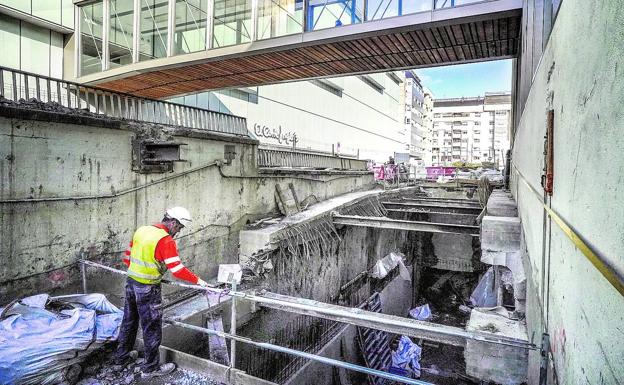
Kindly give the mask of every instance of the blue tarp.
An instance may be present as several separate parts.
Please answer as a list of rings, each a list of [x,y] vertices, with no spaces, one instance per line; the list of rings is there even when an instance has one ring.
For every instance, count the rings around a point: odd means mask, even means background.
[[[389,372],[415,378],[419,378],[421,373],[420,372],[421,367],[419,362],[421,357],[422,351],[421,347],[411,341],[409,337],[405,336],[401,336],[397,350],[391,352],[392,365],[389,369]]]
[[[39,384],[43,385],[56,384],[63,380],[64,369],[76,363],[81,362],[83,358],[104,343],[117,339],[123,312],[113,305],[101,294],[75,295],[49,298],[45,293],[23,299],[7,309],[0,309],[0,314],[5,313],[0,322],[0,384]],[[45,308],[49,301],[60,302],[71,306],[71,308],[56,312]]]
[[[424,304],[424,305],[416,307],[417,308],[412,309],[409,311],[409,315],[413,318],[419,320],[424,321],[430,318],[432,315],[430,308],[428,304]]]

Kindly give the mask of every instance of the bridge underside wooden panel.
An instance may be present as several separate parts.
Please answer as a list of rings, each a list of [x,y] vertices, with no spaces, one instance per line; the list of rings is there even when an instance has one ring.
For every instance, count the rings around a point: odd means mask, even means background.
[[[126,77],[102,82],[98,86],[111,90],[146,97],[161,98],[213,89],[253,86],[314,78],[376,72],[415,67],[423,67],[515,57],[518,53],[520,16],[506,16],[497,18],[431,27],[415,26],[413,30],[391,31],[375,36],[362,36],[342,41],[325,42],[320,41],[311,45],[294,47],[281,47],[279,51],[258,53],[250,52],[243,56],[218,59],[202,63],[196,63],[130,75]]]

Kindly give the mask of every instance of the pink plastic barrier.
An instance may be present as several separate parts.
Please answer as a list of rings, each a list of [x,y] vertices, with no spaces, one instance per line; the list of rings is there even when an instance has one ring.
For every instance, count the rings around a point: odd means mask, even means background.
[[[397,165],[373,165],[374,176],[375,180],[395,180],[397,173]]]
[[[426,167],[427,175],[427,179],[430,179],[435,180],[440,176],[446,176],[450,177],[454,175],[455,173],[456,167],[432,166],[428,167]]]

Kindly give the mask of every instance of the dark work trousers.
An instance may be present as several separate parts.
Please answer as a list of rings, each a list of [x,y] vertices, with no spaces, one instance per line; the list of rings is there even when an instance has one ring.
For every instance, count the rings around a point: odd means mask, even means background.
[[[142,330],[145,352],[145,363],[141,368],[143,372],[150,372],[159,369],[159,348],[162,338],[162,309],[161,288],[160,284],[146,284],[140,283],[129,277],[126,282],[125,293],[125,297],[124,314],[118,339],[118,346],[114,361],[118,364],[122,364],[129,358],[129,354],[134,345],[140,320]]]

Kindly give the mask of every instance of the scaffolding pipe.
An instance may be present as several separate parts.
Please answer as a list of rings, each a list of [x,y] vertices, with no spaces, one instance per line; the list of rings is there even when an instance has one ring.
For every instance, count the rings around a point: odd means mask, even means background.
[[[215,331],[173,320],[166,319],[164,322],[180,327],[201,333],[211,335],[216,335],[225,338],[230,338],[232,342],[237,341],[261,348],[275,351],[296,356],[334,366],[388,379],[390,380],[412,385],[435,385],[431,383],[405,377],[392,374],[391,373],[369,368],[333,359],[280,346],[264,342],[258,342],[248,338],[223,332]]]
[[[305,314],[363,327],[372,328],[396,334],[400,334],[458,346],[465,346],[465,340],[471,340],[509,346],[526,349],[538,349],[535,345],[527,341],[480,332],[469,332],[460,328],[377,313],[370,312],[355,308],[347,308],[307,299],[301,299],[283,296],[277,294],[269,293],[273,298],[246,293],[215,288],[205,288],[201,286],[162,280],[161,283],[198,290],[224,294],[263,304],[268,307],[292,313]],[[86,260],[78,260],[82,263],[107,270],[120,275],[127,275],[126,272]]]
[[[233,295],[231,298],[231,325],[230,330],[231,330],[230,334],[236,336],[236,299]],[[230,361],[230,365],[233,369],[237,366],[235,364],[236,362],[236,339],[232,339],[230,346],[230,355],[231,353]],[[232,287],[231,292],[236,292],[237,287],[236,282],[231,283]]]

